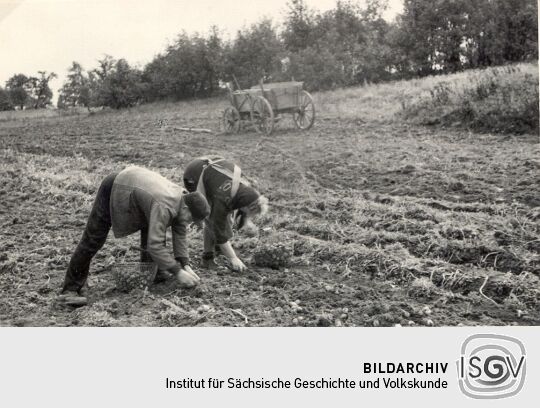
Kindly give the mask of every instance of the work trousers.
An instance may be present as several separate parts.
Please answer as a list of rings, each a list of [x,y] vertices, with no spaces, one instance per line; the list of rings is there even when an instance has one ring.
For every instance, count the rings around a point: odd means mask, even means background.
[[[80,291],[87,281],[91,261],[96,254],[103,246],[106,241],[107,237],[112,225],[112,221],[110,211],[110,200],[113,183],[118,173],[113,173],[105,178],[100,185],[81,239],[76,248],[71,258],[64,281],[62,292],[69,291]],[[145,250],[147,246],[147,241],[148,233],[146,228],[141,231],[141,248]],[[147,252],[141,250],[141,262],[150,262],[151,258]]]

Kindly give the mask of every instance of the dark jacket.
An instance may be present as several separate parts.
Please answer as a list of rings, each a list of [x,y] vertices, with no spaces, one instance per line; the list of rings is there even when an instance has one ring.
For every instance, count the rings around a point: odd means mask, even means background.
[[[233,211],[249,205],[259,198],[260,194],[253,188],[249,184],[245,179],[241,179],[238,189],[234,197],[231,196],[232,178],[235,164],[231,161],[218,158],[212,158],[220,160],[214,165],[207,165],[209,161],[202,158],[195,161],[195,166],[189,165],[184,176],[184,180],[189,179],[191,170],[195,173],[196,184],[199,184],[199,176],[202,171],[202,185],[203,189],[198,188],[197,190],[204,194],[211,207],[211,212],[207,222],[210,226],[215,238],[216,244],[224,244],[233,237],[232,224],[231,218]]]

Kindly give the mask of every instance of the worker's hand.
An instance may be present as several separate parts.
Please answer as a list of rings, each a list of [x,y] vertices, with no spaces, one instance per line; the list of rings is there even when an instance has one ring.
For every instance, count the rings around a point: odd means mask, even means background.
[[[200,279],[193,271],[189,272],[184,269],[182,269],[176,273],[176,278],[180,285],[187,288],[191,288],[196,286],[200,280]]]
[[[192,269],[189,265],[185,265],[183,269],[193,277],[196,279],[197,283],[199,283],[200,282],[200,278]]]
[[[231,264],[231,269],[236,272],[242,272],[246,270],[247,268],[245,264],[237,257],[236,257],[229,259],[229,260]]]

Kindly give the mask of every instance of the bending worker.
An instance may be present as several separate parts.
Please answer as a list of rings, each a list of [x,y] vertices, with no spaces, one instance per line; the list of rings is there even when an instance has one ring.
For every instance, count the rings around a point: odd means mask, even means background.
[[[86,298],[79,293],[87,281],[90,263],[92,259],[105,242],[109,231],[112,227],[115,237],[124,237],[141,230],[141,262],[155,261],[161,271],[167,271],[173,274],[182,285],[190,287],[196,285],[200,280],[189,265],[187,242],[187,226],[193,222],[199,223],[210,214],[210,208],[202,193],[188,193],[181,187],[169,181],[155,172],[136,166],[132,166],[106,177],[100,185],[82,237],[71,258],[64,282],[62,292],[58,300],[68,305],[77,306],[86,304]],[[166,229],[172,227],[172,242],[174,258],[166,248]]]
[[[197,191],[204,195],[211,207],[210,216],[205,221],[203,233],[204,248],[202,266],[210,270],[217,266],[214,260],[216,247],[223,255],[229,259],[232,269],[236,271],[244,271],[246,267],[236,254],[230,242],[233,235],[233,223],[238,230],[254,228],[253,219],[266,213],[268,209],[268,200],[257,191],[251,187],[248,181],[241,177],[241,169],[231,161],[218,156],[212,157],[201,157],[190,162],[185,169],[183,178],[186,189],[191,192]]]

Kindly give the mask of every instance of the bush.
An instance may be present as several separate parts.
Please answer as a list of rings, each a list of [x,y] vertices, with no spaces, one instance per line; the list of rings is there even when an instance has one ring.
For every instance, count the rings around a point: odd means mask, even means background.
[[[171,98],[176,100],[211,95],[219,88],[219,79],[223,63],[222,41],[215,27],[208,39],[197,35],[190,36],[184,33],[179,36],[173,45],[169,46],[165,53],[157,56],[144,68],[143,79],[147,85],[146,95],[148,100],[155,100]]]
[[[409,104],[403,106],[402,114],[407,120],[428,125],[439,125],[461,127],[483,132],[524,134],[522,133],[538,133],[539,127],[539,91],[537,67],[533,65],[534,73],[526,72],[518,65],[502,67],[471,72],[465,80],[443,81],[432,87],[429,91],[429,95],[425,95]]]
[[[304,87],[310,91],[334,89],[338,87],[342,87],[345,83],[345,72],[344,67],[337,63],[335,57],[327,50],[323,49],[319,50],[311,47],[290,55],[290,66],[287,73],[296,80],[304,82]]]
[[[2,88],[0,86],[0,111],[14,110],[14,107],[12,103],[8,92]]]
[[[283,46],[279,39],[277,31],[270,20],[263,19],[248,28],[238,32],[236,38],[224,49],[224,70],[222,80],[227,81],[232,81],[235,77],[242,88],[250,87],[259,83],[261,78],[268,82],[274,81],[273,76],[279,71],[280,65],[281,55],[284,51]]]
[[[97,83],[95,93],[95,100],[93,104],[99,106],[107,106],[116,109],[134,106],[142,101],[145,93],[144,86],[141,79],[142,73],[137,69],[131,68],[125,60],[121,59],[116,61],[109,72]]]

